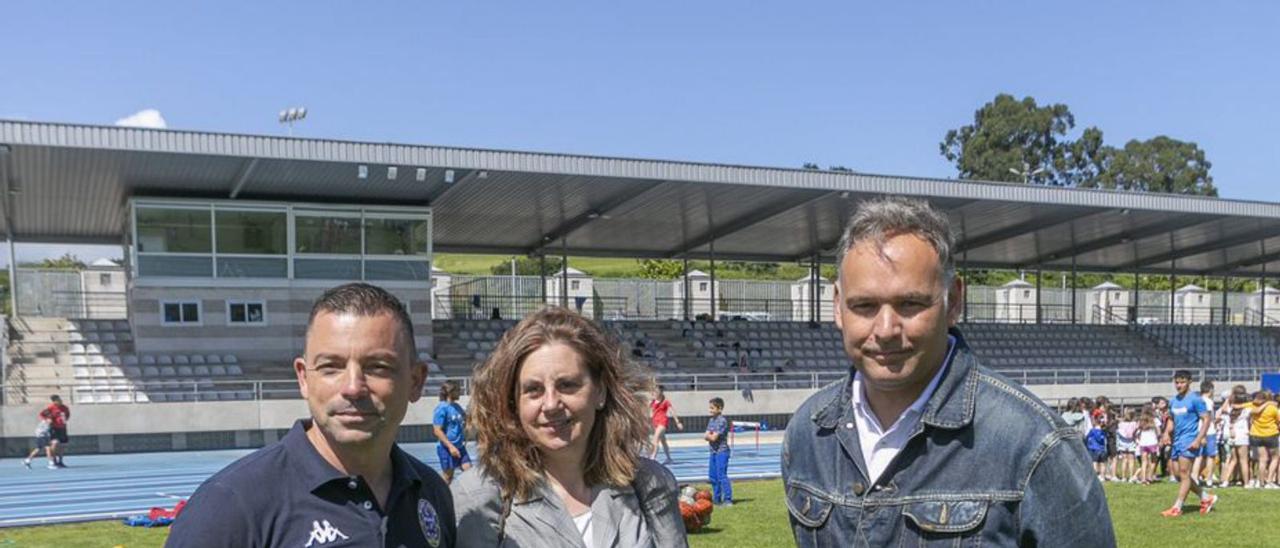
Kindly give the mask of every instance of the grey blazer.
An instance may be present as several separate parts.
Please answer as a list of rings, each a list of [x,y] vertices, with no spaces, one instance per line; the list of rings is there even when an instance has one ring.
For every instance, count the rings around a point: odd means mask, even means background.
[[[679,512],[677,487],[674,476],[665,467],[649,459],[639,458],[635,480],[628,486],[603,488],[592,504],[593,542],[596,548],[647,548],[688,547],[684,526]],[[500,546],[527,548],[554,546],[585,548],[571,517],[551,487],[544,480],[529,498],[513,501],[505,525],[505,535]],[[451,486],[458,520],[457,548],[499,546],[499,529],[503,504],[499,486],[479,467],[475,467],[455,478]]]

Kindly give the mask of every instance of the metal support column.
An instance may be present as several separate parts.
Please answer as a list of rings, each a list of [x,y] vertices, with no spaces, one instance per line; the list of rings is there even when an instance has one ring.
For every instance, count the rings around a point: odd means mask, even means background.
[[[545,255],[539,255],[539,268],[541,284],[540,288],[541,300],[539,307],[540,308],[547,305],[547,279]]]
[[[682,301],[681,305],[683,312],[684,319],[687,321],[692,319],[690,302],[691,286],[689,275],[690,271],[689,266],[689,261],[686,257],[683,261],[683,284],[684,290],[682,296]]]
[[[1037,265],[1036,270],[1035,299],[1035,313],[1034,317],[1036,325],[1042,323],[1041,306],[1041,297],[1042,275],[1041,265]]]
[[[715,260],[714,239],[709,242],[710,260],[710,307],[709,307],[711,319],[714,321],[718,320],[717,301],[716,268]]]
[[[1070,321],[1072,325],[1077,324],[1077,282],[1076,257],[1075,255],[1072,256],[1071,271],[1071,282],[1069,288],[1071,297],[1070,302]]]
[[[561,306],[565,308],[569,308],[568,293],[568,269],[569,267],[567,253],[567,238],[562,237],[561,241],[562,245],[562,254],[561,287],[560,296]]]
[[[810,290],[810,309],[809,320],[812,324],[816,325],[821,319],[820,309],[821,305],[821,287],[820,269],[818,256],[816,253],[811,257],[810,274],[810,282],[809,286]]]
[[[10,318],[15,319],[19,318],[17,283],[16,257],[15,244],[11,233],[8,240],[9,262],[9,292],[11,308],[10,311]]]
[[[962,253],[961,277],[963,282],[963,292],[962,301],[963,299],[962,321],[966,323],[969,321],[969,306],[970,284],[970,280],[968,276],[967,248]]]
[[[1230,281],[1230,276],[1224,274],[1222,281],[1222,292],[1221,321],[1222,325],[1230,325],[1230,309],[1228,305],[1228,289]]]
[[[1175,317],[1176,278],[1175,274],[1171,271],[1169,275],[1170,290],[1169,301],[1169,324],[1174,324]]]
[[[1140,290],[1139,292],[1140,283],[1139,274],[1135,271],[1133,275],[1133,287],[1131,295],[1131,308],[1133,311],[1132,317],[1125,319],[1129,323],[1136,323],[1137,320],[1140,314],[1140,309],[1139,305],[1140,299]]]
[[[1259,281],[1259,292],[1260,300],[1259,311],[1259,326],[1266,327],[1266,299],[1267,295],[1266,272],[1266,262],[1261,263],[1261,275]],[[1263,255],[1266,255],[1266,249],[1265,240],[1260,242],[1260,248]]]

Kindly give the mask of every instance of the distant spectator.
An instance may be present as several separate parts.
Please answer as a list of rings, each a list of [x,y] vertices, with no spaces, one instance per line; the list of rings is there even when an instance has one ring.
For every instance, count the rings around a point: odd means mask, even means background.
[[[1254,482],[1255,486],[1269,487],[1275,485],[1274,473],[1276,469],[1273,464],[1277,459],[1277,442],[1280,437],[1280,431],[1277,427],[1277,404],[1272,401],[1272,394],[1264,389],[1254,393],[1251,408],[1250,447],[1257,453],[1258,475]]]
[[[1182,513],[1182,506],[1188,494],[1193,493],[1200,499],[1199,510],[1201,514],[1208,514],[1215,506],[1219,497],[1202,488],[1193,480],[1192,469],[1195,457],[1200,455],[1201,448],[1205,445],[1209,422],[1209,414],[1200,395],[1190,393],[1191,372],[1179,369],[1174,376],[1174,382],[1177,393],[1169,402],[1169,410],[1173,419],[1166,424],[1164,438],[1172,446],[1169,467],[1180,482],[1178,493],[1172,506],[1160,514],[1166,517],[1179,517]]]
[[[65,446],[69,441],[67,430],[67,423],[70,418],[70,410],[62,401],[59,395],[55,394],[50,397],[51,403],[39,412],[38,416],[49,422],[50,432],[50,440],[47,451],[52,461],[48,468],[66,468],[63,458]]]
[[[708,410],[710,417],[704,437],[709,444],[710,453],[708,473],[713,492],[713,503],[732,507],[732,488],[728,475],[728,465],[731,455],[731,449],[728,443],[729,430],[731,426],[727,418],[723,416],[724,402],[722,398],[716,397],[710,399]]]
[[[57,468],[52,451],[50,447],[51,436],[50,421],[41,416],[34,433],[34,447],[29,453],[23,462],[27,468],[31,468],[31,463],[35,456],[41,452],[45,452],[48,459],[48,466],[51,470]]]
[[[1094,471],[1100,481],[1105,481],[1107,472],[1106,467],[1107,456],[1106,451],[1106,437],[1103,429],[1106,424],[1106,414],[1100,416],[1088,433],[1085,438],[1085,444],[1093,464]]]
[[[458,404],[461,393],[460,385],[453,381],[445,381],[439,389],[439,402],[433,414],[433,433],[438,442],[437,453],[441,468],[441,474],[446,483],[452,482],[455,470],[465,471],[471,468],[472,462],[466,448],[465,439],[466,411]]]
[[[655,397],[650,403],[651,422],[653,429],[653,436],[649,458],[655,460],[660,444],[665,454],[664,464],[669,464],[674,462],[671,456],[670,450],[666,435],[669,423],[674,422],[677,429],[683,430],[683,426],[670,401],[666,398],[663,385],[657,385]]]
[[[1228,426],[1224,434],[1229,437],[1229,454],[1224,465],[1221,477],[1221,487],[1228,487],[1237,471],[1241,475],[1242,485],[1248,488],[1253,487],[1251,473],[1251,462],[1249,453],[1251,414],[1252,408],[1249,402],[1249,397],[1244,387],[1237,385],[1238,391],[1233,389],[1230,402],[1222,408],[1226,414]]]
[[[1139,452],[1137,439],[1138,427],[1135,408],[1128,408],[1123,411],[1122,419],[1116,427],[1116,448],[1118,455],[1116,475],[1123,480],[1133,483],[1137,483],[1138,471],[1136,463]]]

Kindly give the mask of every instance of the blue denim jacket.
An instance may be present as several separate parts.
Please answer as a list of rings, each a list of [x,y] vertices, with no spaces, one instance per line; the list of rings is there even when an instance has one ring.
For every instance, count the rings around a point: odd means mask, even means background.
[[[1106,547],[1116,545],[1104,491],[1092,471],[1080,435],[1037,398],[1017,384],[979,364],[958,332],[952,329],[957,348],[908,443],[874,484],[868,482],[855,424],[851,398],[851,375],[819,391],[800,406],[787,428],[782,457],[786,502],[798,546],[1001,546]]]

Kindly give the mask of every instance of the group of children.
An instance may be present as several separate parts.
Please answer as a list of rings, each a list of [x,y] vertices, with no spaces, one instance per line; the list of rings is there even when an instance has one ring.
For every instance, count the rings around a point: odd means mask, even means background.
[[[1124,407],[1113,404],[1106,397],[1070,399],[1062,414],[1063,421],[1080,431],[1099,480],[1149,484],[1166,475],[1174,482],[1183,475],[1182,462],[1190,464],[1186,474],[1192,483],[1191,492],[1199,492],[1201,487],[1224,487],[1239,485],[1248,488],[1280,489],[1280,456],[1277,452],[1277,442],[1280,438],[1280,396],[1263,389],[1250,394],[1242,384],[1216,396],[1212,381],[1201,382],[1198,393],[1189,393],[1190,373],[1179,372],[1174,381],[1179,393],[1172,398],[1156,397],[1138,407]]]

